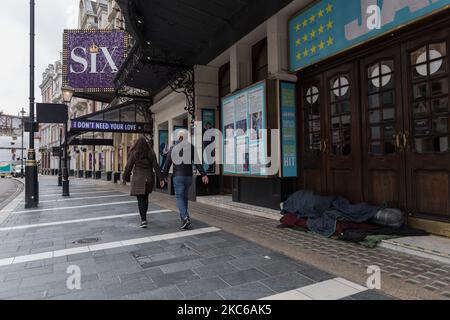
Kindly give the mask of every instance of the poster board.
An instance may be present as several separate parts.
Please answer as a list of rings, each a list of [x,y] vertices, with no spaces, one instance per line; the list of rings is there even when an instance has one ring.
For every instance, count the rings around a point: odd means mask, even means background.
[[[298,165],[297,134],[296,124],[297,120],[296,103],[296,84],[291,82],[280,81],[279,85],[280,129],[280,138],[281,142],[280,149],[280,157],[281,169],[280,176],[283,178],[293,178],[298,176]]]
[[[230,175],[264,177],[268,175],[265,167],[268,144],[268,137],[260,130],[267,130],[267,83],[265,81],[256,84],[225,97],[222,101],[222,120],[223,144],[223,159],[224,163],[223,170],[224,175]]]
[[[203,139],[205,134],[208,130],[216,128],[216,120],[215,118],[216,114],[215,109],[208,109],[204,108],[206,109],[202,109],[202,137]],[[213,174],[216,172],[215,168],[215,164],[208,164],[204,156],[203,158],[203,167],[207,173],[209,173]],[[206,148],[211,144],[215,143],[215,138],[213,137],[211,141],[206,142],[208,141],[201,140],[203,141],[202,154],[203,154]],[[215,156],[215,152],[211,155]]]

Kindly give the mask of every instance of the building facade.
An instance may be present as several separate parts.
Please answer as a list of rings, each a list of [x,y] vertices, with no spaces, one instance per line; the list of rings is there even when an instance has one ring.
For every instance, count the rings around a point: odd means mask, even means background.
[[[112,176],[112,172],[120,172],[125,164],[120,151],[115,152],[113,147],[85,146],[71,146],[68,151],[69,159],[69,172],[73,176],[98,179],[102,178],[107,179]],[[91,29],[124,30],[124,21],[116,1],[108,0],[93,1],[89,0],[80,0],[79,6],[78,29]],[[40,130],[43,140],[41,149],[42,161],[42,174],[58,174],[59,164],[59,157],[51,151],[60,145],[62,130],[62,126],[51,124],[42,124]],[[62,85],[62,59],[48,66],[44,73],[41,86],[42,102],[47,103],[62,103],[61,89]],[[71,119],[97,112],[106,108],[108,104],[102,102],[77,98],[73,98],[69,106],[69,118]],[[92,138],[109,138],[117,140],[118,149],[131,145],[132,137],[127,135],[112,136],[112,134],[95,134]]]
[[[136,2],[137,10],[127,13],[127,19],[140,22],[141,27],[129,29],[143,38],[142,48],[154,44],[184,55],[184,61],[193,61],[195,112],[190,112],[183,93],[173,92],[173,85],[158,91],[153,98],[155,152],[160,153],[161,146],[173,143],[172,133],[184,128],[191,132],[195,131],[192,120],[203,120],[220,129],[245,127],[244,131],[258,126],[261,113],[251,109],[261,107],[255,99],[255,90],[263,85],[265,95],[261,111],[264,128],[279,129],[278,147],[275,151],[279,166],[277,173],[271,174],[256,170],[246,162],[233,168],[217,165],[210,169],[212,184],[206,189],[197,182],[196,195],[224,193],[232,195],[234,201],[242,202],[275,208],[296,190],[307,189],[322,194],[345,197],[355,203],[364,202],[398,208],[408,215],[410,225],[426,229],[436,234],[449,236],[450,210],[450,146],[448,53],[450,49],[449,1],[416,1],[390,2],[380,7],[371,5],[372,1],[323,1],[289,0],[279,9],[229,46],[204,63],[197,63],[205,54],[198,53],[198,60],[193,59],[195,47],[182,52],[188,44],[183,42],[170,47],[171,41],[164,42],[162,35],[187,32],[183,28],[184,15],[201,15],[186,8],[185,12],[170,12],[176,22],[170,29],[146,16],[170,14],[152,3]],[[204,44],[226,42],[218,32],[215,39],[198,30],[199,34],[183,34],[199,47],[210,48]],[[230,141],[245,146],[247,157],[256,138],[233,136]],[[142,66],[138,64],[128,81],[132,83]],[[146,83],[134,80],[136,88],[145,89]],[[126,9],[128,1],[122,0],[119,4]],[[269,148],[268,140],[261,140],[264,147]],[[160,34],[152,32],[157,27]]]
[[[40,170],[41,174],[50,175],[58,175],[60,168],[59,157],[57,153],[53,152],[57,148],[59,148],[62,141],[62,126],[55,124],[40,124],[39,131],[41,138],[41,144],[38,150],[41,157],[41,165]],[[42,76],[42,81],[40,87],[42,99],[42,103],[62,103],[62,94],[61,90],[62,82],[62,64],[60,59],[54,63],[49,65],[44,72]]]
[[[128,135],[98,134],[86,135],[85,138],[106,139],[114,139],[115,143],[115,147],[93,146],[75,146],[70,148],[70,174],[80,177],[99,179],[112,180],[113,174],[121,172],[125,164],[122,155],[121,149],[131,145],[132,137]],[[79,6],[79,22],[78,29],[83,29],[124,30],[124,21],[116,1],[108,0],[100,0],[96,1],[86,0],[81,0]],[[88,115],[103,110],[108,107],[108,104],[96,101],[74,98],[69,109],[69,116],[71,119]]]

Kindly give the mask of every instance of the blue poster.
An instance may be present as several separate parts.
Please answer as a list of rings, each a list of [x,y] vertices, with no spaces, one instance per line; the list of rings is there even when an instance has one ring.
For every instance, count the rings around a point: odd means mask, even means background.
[[[313,64],[377,37],[436,12],[450,7],[450,0],[353,0],[319,0],[300,13],[289,22],[290,44],[290,68],[293,72]]]
[[[159,152],[160,164],[161,168],[163,168],[169,151],[169,147],[168,130],[159,130]]]
[[[281,158],[282,164],[282,177],[288,178],[289,177],[298,177],[297,158],[297,142],[296,119],[296,87],[295,83],[281,82],[280,85],[280,97],[281,119],[281,150],[282,154]]]

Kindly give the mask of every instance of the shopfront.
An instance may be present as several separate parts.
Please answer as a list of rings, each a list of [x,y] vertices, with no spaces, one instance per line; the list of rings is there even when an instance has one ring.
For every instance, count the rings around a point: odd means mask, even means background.
[[[450,79],[448,55],[450,51],[450,30],[449,1],[404,1],[395,5],[391,2],[379,7],[370,1],[338,1],[318,2],[297,14],[290,22],[290,67],[298,76],[299,144],[300,173],[297,186],[324,194],[344,196],[354,202],[364,201],[399,208],[408,213],[410,224],[446,236],[450,236],[450,113],[449,109]]]

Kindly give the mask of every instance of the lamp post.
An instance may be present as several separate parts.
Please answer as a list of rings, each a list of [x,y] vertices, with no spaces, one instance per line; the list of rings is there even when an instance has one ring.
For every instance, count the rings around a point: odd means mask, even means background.
[[[62,128],[58,126],[59,132],[59,148],[58,157],[59,161],[58,176],[58,185],[60,188],[63,184],[62,183]]]
[[[24,116],[26,112],[25,111],[23,107],[20,113],[21,115],[22,126],[21,139],[21,179],[23,179],[24,175],[24,163],[23,159],[24,153],[23,154],[24,146]]]
[[[69,187],[69,182],[68,159],[68,122],[69,118],[64,124],[64,151],[63,174],[63,197],[68,197],[70,196]],[[69,86],[66,86],[62,88],[62,94],[64,103],[66,104],[68,108],[74,94],[74,89]]]
[[[29,112],[30,126],[29,145],[26,165],[25,198],[25,208],[37,208],[39,201],[38,170],[36,159],[36,153],[34,149],[34,129],[35,125],[34,120],[34,114],[35,94],[34,90],[35,74],[35,6],[35,0],[30,0],[30,59],[29,98]]]

